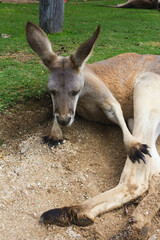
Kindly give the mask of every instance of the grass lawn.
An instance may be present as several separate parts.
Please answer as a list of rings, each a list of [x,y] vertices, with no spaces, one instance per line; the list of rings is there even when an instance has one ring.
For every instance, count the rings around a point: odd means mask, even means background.
[[[53,45],[54,51],[65,56],[69,54],[77,48],[79,44],[86,40],[93,32],[96,28],[98,24],[101,24],[102,30],[94,51],[94,55],[90,58],[89,62],[99,61],[126,52],[136,52],[142,54],[160,54],[160,13],[156,10],[124,9],[107,8],[96,6],[99,4],[106,4],[113,5],[126,1],[117,0],[81,2],[83,1],[70,0],[65,8],[64,28],[62,34],[58,34],[48,35]],[[0,111],[3,111],[18,102],[24,102],[31,98],[41,97],[47,90],[47,80],[48,76],[47,71],[43,66],[37,57],[29,47],[25,37],[25,25],[28,20],[38,24],[38,4],[8,4],[0,3]],[[11,35],[11,38],[2,38],[1,33]]]

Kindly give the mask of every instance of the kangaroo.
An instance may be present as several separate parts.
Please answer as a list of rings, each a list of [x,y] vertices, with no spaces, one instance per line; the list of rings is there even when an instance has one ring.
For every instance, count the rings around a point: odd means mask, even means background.
[[[147,191],[153,175],[158,175],[160,172],[160,159],[155,144],[156,140],[160,133],[160,56],[156,55],[141,55],[134,53],[127,53],[116,56],[106,60],[89,64],[86,63],[93,49],[100,32],[100,25],[90,38],[82,44],[77,50],[67,57],[61,57],[53,53],[50,41],[46,35],[39,27],[29,21],[26,26],[26,35],[28,42],[32,49],[36,52],[50,72],[48,84],[48,88],[50,92],[53,104],[53,113],[54,119],[50,135],[44,138],[43,142],[52,146],[63,140],[63,136],[60,126],[69,126],[73,123],[76,110],[84,119],[105,123],[112,122],[119,125],[122,130],[124,144],[127,154],[126,163],[118,185],[114,188],[90,199],[79,205],[50,210],[41,215],[40,221],[44,223],[50,223],[65,226],[72,224],[85,226],[91,224],[98,215],[118,207],[136,198]],[[124,119],[128,120],[129,130]],[[141,159],[145,164],[139,164]],[[150,152],[147,150],[150,145]]]
[[[158,0],[128,0],[127,2],[122,4],[118,4],[115,6],[100,5],[98,6],[107,7],[123,8],[131,8],[146,9],[154,9],[158,8],[159,10],[160,5],[160,1]]]
[[[126,150],[132,162],[136,161],[140,162],[140,158],[145,163],[145,158],[144,154],[150,155],[147,145],[140,143],[139,139],[135,138],[128,129],[124,119],[130,119],[133,115],[133,105],[132,107],[133,90],[136,78],[146,70],[147,71],[149,67],[153,68],[152,64],[153,58],[159,60],[159,58],[155,56],[141,56],[137,54],[123,54],[105,61],[89,64],[85,63],[89,57],[100,32],[100,25],[92,36],[85,42],[73,53],[68,57],[60,57],[53,53],[50,42],[47,36],[39,27],[34,24],[29,22],[26,27],[26,36],[29,44],[42,60],[44,64],[50,71],[48,86],[51,96],[53,104],[53,115],[54,117],[53,124],[50,135],[43,138],[43,143],[48,143],[50,147],[57,146],[58,142],[62,143],[63,139],[63,135],[60,126],[71,126],[74,120],[76,110],[83,118],[104,123],[109,123],[109,121],[119,125],[121,127],[123,134],[123,139]]]

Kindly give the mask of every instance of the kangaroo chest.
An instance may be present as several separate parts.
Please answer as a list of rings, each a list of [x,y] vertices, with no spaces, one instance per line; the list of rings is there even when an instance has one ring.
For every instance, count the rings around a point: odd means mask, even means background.
[[[95,63],[87,65],[87,69],[91,70],[98,78],[102,81],[116,99],[121,105],[124,117],[126,119],[133,117],[133,103],[134,85],[138,77],[144,72],[149,71],[153,71],[153,67],[152,67],[154,56],[148,55],[143,56],[135,53],[126,53],[128,54],[123,54],[112,58],[105,61]],[[81,98],[79,100],[77,108],[77,111],[83,118],[104,123],[108,123],[109,121],[106,116],[102,110],[98,105],[96,101],[95,95],[91,96],[84,96]],[[100,82],[95,82],[90,78],[90,83],[95,91],[101,91]]]
[[[103,111],[99,106],[95,100],[96,99],[91,99],[86,96],[79,99],[77,106],[77,113],[85,119],[87,120],[94,121],[106,124],[113,124],[107,117]],[[124,101],[121,105],[124,116],[124,118],[127,120],[129,118],[133,117],[133,102],[132,97],[133,99],[133,94],[126,100],[128,101]]]

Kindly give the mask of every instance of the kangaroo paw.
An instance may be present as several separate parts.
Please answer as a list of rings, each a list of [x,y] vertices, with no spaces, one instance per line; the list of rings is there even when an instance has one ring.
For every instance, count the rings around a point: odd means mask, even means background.
[[[149,145],[138,143],[136,144],[129,149],[128,153],[129,157],[134,164],[137,161],[140,165],[140,160],[142,160],[145,164],[146,162],[144,154],[149,155],[151,158],[151,155],[148,150],[149,147],[147,146]]]
[[[80,209],[77,207],[63,207],[65,208],[61,208],[53,209],[43,213],[40,218],[40,223],[49,224],[53,224],[59,226],[68,226],[72,224],[79,226],[87,226],[93,224],[93,221],[87,217],[83,215],[79,215]]]
[[[60,142],[60,144],[63,144],[63,140],[59,139],[61,140],[57,140],[52,137],[47,136],[43,136],[45,137],[42,137],[42,139],[41,143],[43,144],[48,143],[49,148],[53,147],[54,146],[56,148]]]

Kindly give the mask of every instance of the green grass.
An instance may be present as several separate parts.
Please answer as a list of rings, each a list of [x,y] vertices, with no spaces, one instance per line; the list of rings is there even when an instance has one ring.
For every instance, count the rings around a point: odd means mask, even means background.
[[[74,4],[69,2],[66,4],[65,13],[63,34],[58,34],[48,35],[51,41],[55,52],[60,53],[65,56],[69,54],[77,48],[79,44],[86,40],[93,32],[96,28],[98,24],[101,24],[101,34],[97,42],[94,53],[89,62],[99,61],[126,52],[136,52],[142,54],[160,54],[160,47],[156,43],[160,41],[160,13],[156,10],[124,9],[106,8],[95,6],[99,4],[106,4],[113,5],[113,4],[125,2],[116,0],[83,2],[74,0]],[[18,102],[24,102],[31,98],[41,97],[47,90],[47,72],[36,56],[31,58],[31,60],[20,60],[20,58],[11,58],[10,54],[14,53],[18,55],[29,54],[33,53],[29,47],[25,38],[25,25],[28,20],[38,24],[38,4],[19,5],[11,4],[4,4],[0,3],[0,34],[4,33],[11,35],[11,38],[4,39],[0,37],[0,111],[3,111]]]

